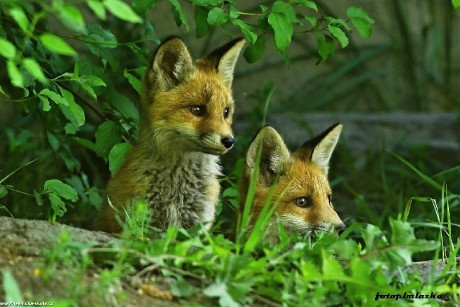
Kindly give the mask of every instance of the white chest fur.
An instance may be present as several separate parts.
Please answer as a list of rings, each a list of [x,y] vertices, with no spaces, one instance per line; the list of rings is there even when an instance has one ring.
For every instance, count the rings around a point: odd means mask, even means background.
[[[218,185],[217,179],[220,174],[219,156],[194,152],[178,156],[174,156],[162,159],[158,158],[154,158],[150,163],[146,161],[143,170],[146,180],[146,196],[150,206],[154,210],[153,223],[159,227],[164,228],[170,225],[188,228],[200,223],[206,224],[210,225],[214,218],[216,197],[214,193],[209,192],[213,186]]]

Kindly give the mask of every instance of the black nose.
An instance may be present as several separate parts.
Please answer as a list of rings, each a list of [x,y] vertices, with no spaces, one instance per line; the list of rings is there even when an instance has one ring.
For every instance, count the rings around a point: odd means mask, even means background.
[[[340,225],[342,226],[337,226],[336,229],[340,235],[341,234],[347,229],[347,226],[345,225]]]
[[[228,149],[232,147],[234,143],[234,141],[235,141],[233,137],[225,137],[221,139],[222,144]]]

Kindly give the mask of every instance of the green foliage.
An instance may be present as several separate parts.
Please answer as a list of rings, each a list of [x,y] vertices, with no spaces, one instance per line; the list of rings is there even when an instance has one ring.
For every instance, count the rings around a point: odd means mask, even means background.
[[[121,277],[149,283],[152,279],[143,279],[141,274],[130,275],[139,264],[145,267],[144,274],[151,268],[156,280],[169,277],[170,292],[177,298],[193,300],[198,297],[206,297],[220,306],[237,306],[255,303],[292,305],[319,304],[334,302],[338,304],[379,306],[386,301],[376,302],[376,293],[426,293],[449,294],[457,291],[446,284],[441,292],[434,281],[421,289],[420,277],[407,271],[396,271],[396,267],[411,263],[412,254],[425,250],[435,250],[439,248],[437,242],[415,238],[410,223],[391,219],[391,231],[387,234],[374,225],[355,225],[343,235],[324,234],[313,242],[295,236],[283,237],[277,246],[268,246],[260,244],[250,250],[240,249],[238,244],[218,234],[203,233],[197,234],[195,230],[169,228],[165,233],[160,234],[141,223],[125,223],[122,241],[103,248],[89,248],[86,244],[72,244],[67,238],[47,253],[50,260],[81,266],[89,261],[79,255],[83,254],[103,259],[112,265],[112,270],[101,270],[99,286],[115,284]],[[140,221],[148,219],[150,214],[144,205],[133,215]],[[407,300],[400,300],[403,306],[412,304]],[[101,257],[100,252],[107,252],[110,256]],[[424,302],[435,304],[436,300],[431,299]],[[115,262],[112,255],[118,255],[119,259]],[[447,269],[456,265],[454,260]],[[348,236],[354,231],[353,239]],[[144,234],[139,236],[141,228]]]
[[[35,192],[35,195],[38,205],[43,205],[44,203],[42,196],[46,194],[51,204],[52,213],[51,220],[53,222],[55,222],[57,216],[62,217],[65,213],[67,211],[65,201],[64,203],[63,199],[68,201],[75,202],[78,200],[77,192],[74,188],[69,185],[62,182],[56,179],[48,180],[44,183],[43,192],[39,193]]]
[[[336,49],[335,39],[345,48],[348,43],[347,35],[344,30],[349,31],[353,30],[347,23],[351,23],[362,37],[369,37],[372,32],[373,21],[362,8],[350,7],[347,14],[350,20],[346,20],[324,16],[318,16],[318,7],[314,1],[274,1],[271,7],[259,5],[258,10],[249,12],[240,11],[237,6],[239,4],[235,1],[193,1],[195,7],[195,21],[197,25],[197,38],[205,36],[213,26],[220,26],[224,27],[231,23],[240,29],[250,44],[245,56],[250,63],[260,60],[264,53],[266,46],[266,36],[273,35],[274,43],[279,52],[285,56],[294,34],[317,33],[330,37],[334,43],[328,46],[318,44],[318,52],[325,61],[333,52],[325,52],[323,48]],[[183,24],[188,28],[182,9],[178,4],[174,4],[175,12],[179,15],[178,25]],[[245,16],[252,16],[257,17],[257,23],[247,22]],[[304,25],[306,20],[309,26]]]

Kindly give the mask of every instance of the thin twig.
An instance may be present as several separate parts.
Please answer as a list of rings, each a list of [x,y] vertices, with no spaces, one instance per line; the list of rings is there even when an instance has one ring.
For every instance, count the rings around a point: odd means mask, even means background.
[[[257,300],[269,306],[279,307],[282,306],[281,304],[274,302],[264,297],[254,293],[251,295]]]

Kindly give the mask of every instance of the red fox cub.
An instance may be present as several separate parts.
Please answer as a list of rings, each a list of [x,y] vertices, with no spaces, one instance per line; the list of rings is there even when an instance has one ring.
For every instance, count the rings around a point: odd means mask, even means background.
[[[234,110],[234,102],[231,88],[235,64],[245,41],[241,39],[237,39],[216,50],[206,57],[193,61],[188,49],[180,38],[174,37],[165,41],[158,49],[143,81],[142,105],[139,141],[128,154],[121,168],[109,182],[107,187],[108,201],[120,212],[135,199],[146,199],[153,210],[152,222],[154,226],[165,229],[169,226],[189,228],[202,222],[208,230],[213,223],[216,203],[220,192],[220,186],[217,179],[220,174],[219,156],[231,149],[234,143],[234,139],[231,127]],[[102,229],[108,232],[119,232],[122,228],[116,220],[114,211],[107,202],[102,213]]]
[[[255,167],[258,151],[261,150],[260,168],[251,212],[249,230],[253,228],[269,195],[274,192],[270,202],[278,204],[275,211],[287,232],[295,232],[305,235],[319,231],[325,231],[332,227],[345,228],[344,224],[332,206],[331,188],[327,179],[329,161],[340,136],[342,125],[336,124],[318,136],[308,141],[295,151],[291,153],[286,146],[281,137],[274,128],[267,126],[260,130],[251,144],[247,152],[245,174],[242,196],[242,201],[246,199],[248,186]],[[277,218],[275,213],[269,221],[265,230],[264,239],[266,243],[273,244],[278,243]]]

